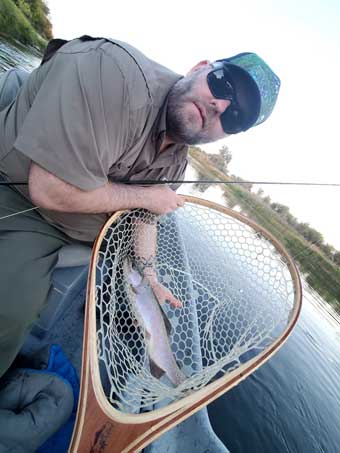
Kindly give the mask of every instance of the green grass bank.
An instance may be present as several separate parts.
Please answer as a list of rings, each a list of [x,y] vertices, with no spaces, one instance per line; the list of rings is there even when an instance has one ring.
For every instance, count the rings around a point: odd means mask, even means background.
[[[47,17],[44,17],[42,11],[37,9],[32,12],[24,1],[18,2],[21,8],[12,0],[0,0],[0,34],[7,38],[17,41],[25,45],[29,45],[35,47],[40,50],[43,50],[46,46],[48,37],[43,37],[35,28],[35,24],[40,23],[38,19],[42,21],[46,19],[48,21]],[[26,14],[22,12],[26,10]]]

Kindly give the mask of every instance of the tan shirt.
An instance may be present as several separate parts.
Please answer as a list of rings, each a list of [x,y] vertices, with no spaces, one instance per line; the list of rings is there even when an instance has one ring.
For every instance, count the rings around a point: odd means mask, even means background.
[[[83,190],[93,190],[112,180],[125,178],[132,180],[182,179],[187,163],[187,146],[174,145],[160,153],[159,148],[166,131],[166,101],[169,90],[181,76],[147,58],[140,52],[127,44],[117,41],[113,44],[103,39],[94,41],[82,42],[74,39],[59,49],[53,58],[34,71],[21,89],[14,103],[0,113],[0,171],[11,181],[27,181],[31,162],[35,162],[61,179]],[[93,241],[108,214],[70,214],[41,210],[41,214],[52,224],[77,240]],[[29,199],[27,186],[16,186]]]

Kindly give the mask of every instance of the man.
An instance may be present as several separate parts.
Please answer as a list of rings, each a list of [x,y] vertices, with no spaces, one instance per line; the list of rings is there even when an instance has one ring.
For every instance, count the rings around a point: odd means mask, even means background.
[[[244,131],[264,121],[271,113],[279,91],[280,81],[263,60],[254,54],[243,54],[210,64],[207,60],[201,61],[183,77],[152,61],[130,45],[118,41],[86,36],[69,42],[58,40],[52,41],[45,54],[42,65],[33,72],[21,88],[15,100],[0,113],[0,173],[5,180],[27,182],[28,186],[0,187],[0,255],[2,262],[0,277],[0,376],[8,369],[19,350],[30,327],[38,315],[47,299],[54,267],[61,247],[72,242],[92,243],[103,223],[112,212],[122,209],[145,208],[157,215],[172,212],[184,204],[174,190],[179,185],[126,185],[120,180],[182,180],[186,169],[188,145],[211,142],[231,134]],[[175,306],[178,302],[159,284],[151,262],[154,248],[145,251],[140,243],[141,269],[149,279],[160,302],[168,298]],[[150,226],[151,234],[155,235],[155,227]],[[31,209],[39,205],[39,211]]]

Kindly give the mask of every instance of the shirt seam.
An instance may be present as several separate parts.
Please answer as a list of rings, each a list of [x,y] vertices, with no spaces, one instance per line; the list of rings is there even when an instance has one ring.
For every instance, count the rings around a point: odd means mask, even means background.
[[[149,97],[152,101],[152,97],[148,82],[142,68],[135,57],[125,48],[119,44],[115,42],[113,42],[109,40],[104,40],[118,47],[128,54],[133,60],[137,66],[141,73],[145,82],[148,92]],[[65,55],[72,54],[83,54],[88,53],[94,51],[99,51],[109,57],[113,59],[114,59],[114,57],[106,52],[105,50],[99,47],[95,48],[92,48],[85,51],[86,50],[82,51],[81,50],[77,51],[71,51],[67,52],[60,50],[57,51],[57,53]]]
[[[127,81],[125,76],[119,64],[119,63],[115,57],[107,53],[104,49],[100,48],[94,49],[101,53],[101,54],[106,56],[106,57],[111,59],[115,64],[121,75],[123,80],[124,80],[124,87],[126,91],[127,95],[129,113],[128,118],[129,123],[128,124],[128,131],[132,130],[131,129],[131,110],[130,93]],[[125,148],[129,149],[130,147],[131,142],[132,138],[130,133],[128,133],[128,141]]]

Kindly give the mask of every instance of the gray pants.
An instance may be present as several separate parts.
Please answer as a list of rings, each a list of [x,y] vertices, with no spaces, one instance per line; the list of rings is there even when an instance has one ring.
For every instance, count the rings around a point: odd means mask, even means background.
[[[0,74],[0,110],[4,109],[5,107],[9,105],[16,96],[19,89],[23,83],[28,77],[29,73],[20,69],[15,68],[11,68],[5,72]]]
[[[58,252],[62,246],[73,242],[60,231],[50,225],[35,210],[30,212],[3,219],[4,216],[20,211],[31,208],[31,204],[14,189],[4,186],[0,186],[0,378],[11,364],[19,351],[31,327],[46,303],[52,280],[52,274],[58,258]]]

